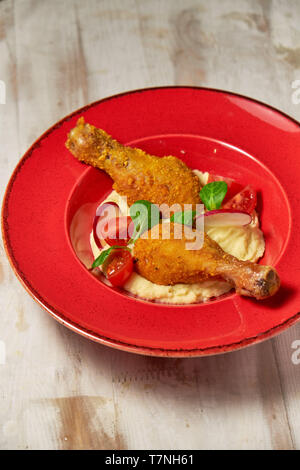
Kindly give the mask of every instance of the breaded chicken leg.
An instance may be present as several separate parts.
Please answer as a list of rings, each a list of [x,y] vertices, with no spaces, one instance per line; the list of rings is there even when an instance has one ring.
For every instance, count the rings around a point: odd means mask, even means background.
[[[129,206],[136,201],[144,199],[159,205],[164,203],[170,206],[174,204],[194,204],[201,203],[199,196],[200,186],[198,177],[179,159],[173,156],[158,157],[150,155],[139,149],[124,146],[112,138],[105,132],[85,122],[84,118],[80,118],[75,128],[69,133],[66,146],[77,159],[107,172],[114,181],[113,187],[120,195],[127,196]]]
[[[181,283],[195,283],[214,278],[221,278],[232,284],[238,294],[263,299],[275,294],[280,287],[280,279],[275,269],[269,266],[258,265],[249,261],[241,261],[229,254],[225,253],[217,243],[204,234],[204,241],[202,249],[192,250],[186,249],[186,242],[190,243],[190,239],[185,238],[179,239],[174,239],[174,229],[178,224],[171,224],[170,231],[170,239],[163,239],[161,223],[157,239],[151,239],[151,230],[137,240],[134,247],[135,264],[137,272],[149,280],[157,284],[170,285]]]

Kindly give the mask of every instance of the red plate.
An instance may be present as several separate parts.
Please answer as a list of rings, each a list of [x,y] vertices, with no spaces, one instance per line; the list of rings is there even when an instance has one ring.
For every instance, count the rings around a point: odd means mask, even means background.
[[[298,152],[300,145],[300,125],[287,116],[268,106],[245,97],[221,91],[189,87],[168,87],[140,90],[111,97],[80,109],[56,124],[37,140],[21,160],[10,179],[4,199],[2,218],[3,236],[8,257],[17,275],[31,295],[56,319],[73,330],[91,339],[113,347],[141,354],[164,356],[196,356],[220,353],[237,349],[273,336],[297,321],[300,316],[300,280],[298,262],[300,255],[300,191],[299,187],[300,163]],[[89,122],[105,130],[121,142],[140,147],[147,151],[161,156],[172,154],[182,159],[191,167],[230,177],[245,185],[251,184],[258,192],[261,223],[266,239],[266,251],[262,262],[276,266],[282,280],[282,286],[276,297],[261,301],[240,297],[234,293],[204,304],[180,305],[172,306],[139,300],[117,289],[105,285],[85,268],[86,257],[92,260],[88,240],[96,207],[111,189],[112,181],[105,173],[77,162],[64,146],[67,134],[81,115]]]

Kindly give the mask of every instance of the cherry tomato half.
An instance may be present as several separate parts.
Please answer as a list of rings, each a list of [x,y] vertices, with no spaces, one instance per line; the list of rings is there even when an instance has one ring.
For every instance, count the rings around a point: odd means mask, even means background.
[[[115,251],[114,249],[105,262],[102,268],[106,278],[110,281],[112,285],[122,287],[129,278],[133,271],[133,258],[131,254],[128,250],[122,249],[116,249]]]
[[[243,189],[243,186],[235,181],[234,179],[213,174],[210,173],[207,182],[208,183],[216,181],[225,181],[227,184],[228,188],[227,192],[223,201],[223,205],[224,204],[231,199],[238,193]]]
[[[257,201],[256,193],[252,186],[248,185],[225,204],[221,208],[228,209],[232,209],[246,212],[250,214],[254,211]]]

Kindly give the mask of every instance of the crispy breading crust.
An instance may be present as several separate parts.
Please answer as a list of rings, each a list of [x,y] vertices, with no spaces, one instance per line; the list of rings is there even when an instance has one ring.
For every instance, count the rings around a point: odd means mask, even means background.
[[[80,118],[76,126],[69,134],[66,146],[77,159],[107,172],[114,181],[113,187],[120,195],[127,196],[129,206],[136,201],[144,199],[159,205],[164,203],[170,206],[174,204],[180,204],[181,208],[185,204],[197,204],[201,203],[199,193],[201,189],[199,179],[185,163],[173,156],[158,157],[150,155],[139,149],[124,146],[112,138],[104,131],[84,122],[84,118]]]
[[[270,296],[276,293],[280,285],[279,277],[275,269],[269,266],[263,266],[247,261],[241,261],[229,254],[225,253],[218,244],[203,233],[204,240],[202,248],[193,250],[187,249],[187,243],[191,243],[191,236],[175,239],[173,230],[179,225],[170,223],[170,239],[163,239],[163,223],[149,231],[136,241],[134,247],[135,265],[137,272],[147,279],[157,284],[170,285],[181,283],[191,284],[210,279],[223,279],[231,283],[238,293],[244,295],[262,299]],[[195,230],[190,229],[190,234],[196,234]]]
[[[127,201],[129,206],[138,200],[144,199],[158,205],[167,204],[168,208],[177,203],[182,209],[184,204],[191,204],[193,208],[200,203],[200,183],[198,177],[180,160],[173,156],[158,157],[150,155],[139,149],[124,146],[112,138],[104,131],[84,122],[84,118],[80,118],[76,126],[69,134],[66,146],[77,159],[107,172],[114,181],[113,187],[120,195],[127,196]],[[280,281],[277,273],[274,268],[267,266],[262,266],[246,261],[240,261],[236,258],[224,252],[219,245],[204,234],[203,248],[191,251],[186,249],[186,238],[174,239],[174,228],[176,224],[171,224],[171,239],[162,239],[160,231],[158,239],[147,239],[143,237],[136,241],[134,251],[137,271],[143,276],[154,283],[168,285],[180,283],[193,283],[214,278],[222,278],[231,283],[238,293],[262,299],[271,296],[279,289]]]

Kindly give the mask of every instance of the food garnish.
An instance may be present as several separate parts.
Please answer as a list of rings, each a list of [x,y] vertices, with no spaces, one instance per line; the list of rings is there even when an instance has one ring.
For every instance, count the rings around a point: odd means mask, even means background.
[[[228,187],[226,181],[214,181],[203,186],[200,192],[200,197],[205,206],[207,210],[212,210],[219,209],[224,199],[227,192]]]
[[[101,254],[93,261],[92,269],[101,266],[101,269],[106,278],[110,281],[112,285],[117,286],[122,286],[129,278],[133,271],[133,258],[130,251],[129,247],[119,246],[111,246],[111,247],[101,252]]]
[[[96,242],[99,247],[98,241],[100,241],[102,247],[107,244],[111,246],[118,245],[122,246],[126,246],[131,238],[131,236],[134,231],[134,226],[131,217],[127,216],[121,216],[107,220],[99,221],[96,229],[96,233],[94,237],[96,236],[97,241]]]
[[[112,285],[122,287],[131,275],[133,271],[133,258],[130,252],[124,249],[120,250],[117,249],[112,251],[106,260],[103,268],[106,278],[110,281]]]
[[[93,236],[96,244],[98,248],[102,249],[105,243],[104,237],[102,235],[102,230],[100,230],[102,225],[107,219],[114,219],[120,215],[120,210],[118,204],[114,202],[110,201],[102,204],[97,208],[93,223]],[[99,232],[99,237],[98,235]]]
[[[257,202],[257,198],[256,193],[252,186],[248,185],[231,199],[222,207],[225,209],[229,209],[240,210],[246,212],[250,214],[254,211]]]
[[[197,212],[193,210],[189,211],[184,211],[176,212],[171,215],[170,221],[172,222],[190,226],[192,226]]]
[[[158,206],[146,200],[139,200],[132,204],[129,211],[132,220],[134,224],[134,230],[130,240],[134,241],[138,239],[146,230],[150,230],[151,228],[159,223],[160,217],[160,212]]]
[[[207,184],[216,181],[225,181],[227,184],[228,189],[223,201],[223,205],[232,198],[243,189],[244,186],[237,182],[232,178],[226,177],[210,173],[207,180]]]
[[[127,247],[115,245],[107,249],[102,251],[100,255],[95,259],[92,265],[92,269],[100,266],[103,265],[103,264],[112,252],[114,250],[120,249],[122,250],[126,250],[130,251],[131,250]]]
[[[231,209],[221,209],[219,210],[206,211],[204,214],[200,214],[197,218],[204,217],[204,222],[205,228],[217,227],[226,226],[243,226],[251,224],[252,219],[251,215],[243,211],[239,211]]]

